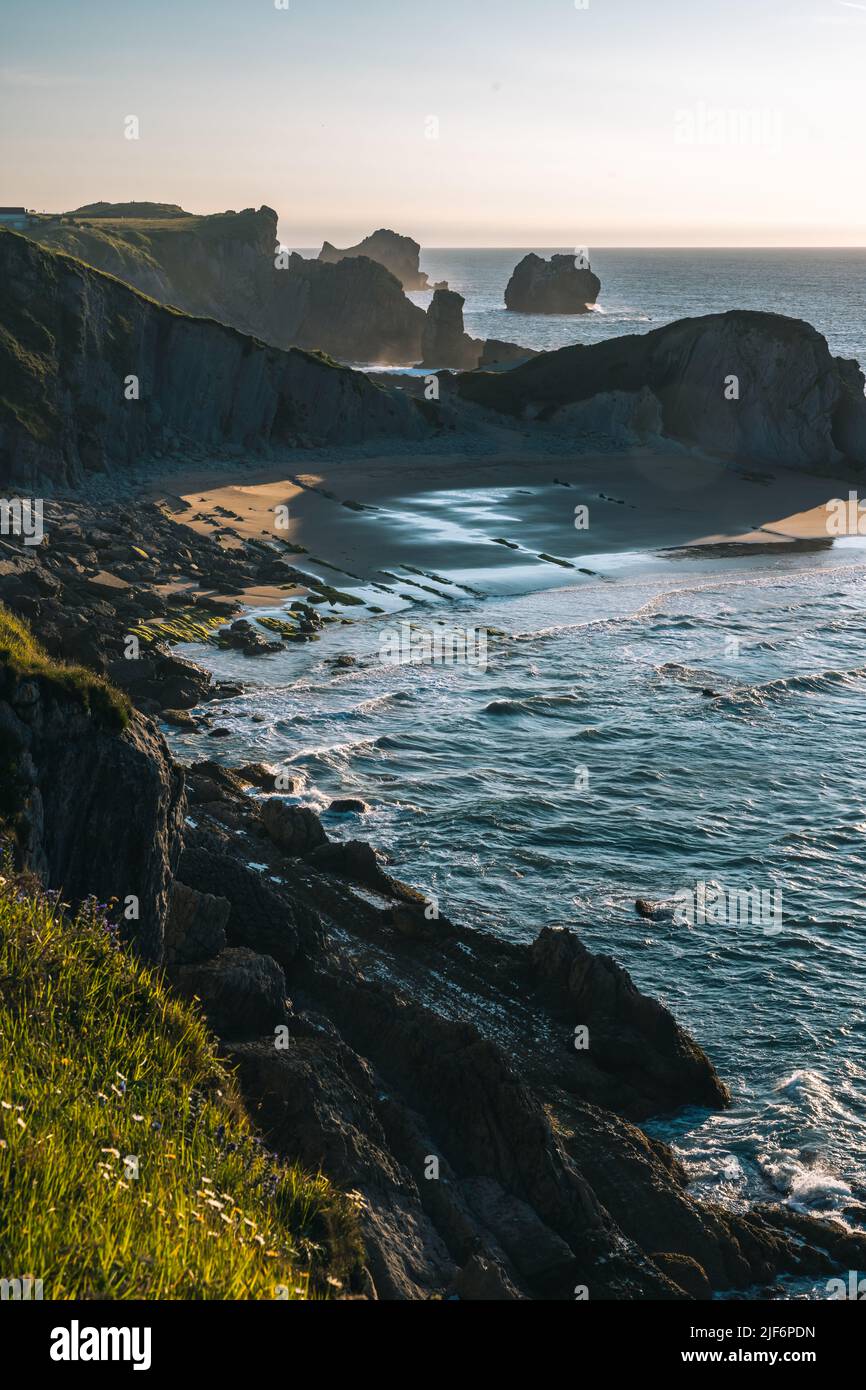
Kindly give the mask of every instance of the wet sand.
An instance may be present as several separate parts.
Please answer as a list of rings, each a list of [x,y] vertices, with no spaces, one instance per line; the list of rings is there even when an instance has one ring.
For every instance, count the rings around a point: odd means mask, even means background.
[[[848,482],[791,471],[751,469],[681,452],[664,454],[643,450],[624,455],[576,456],[537,454],[482,457],[454,452],[363,458],[296,456],[298,472],[285,464],[228,473],[225,465],[170,475],[154,491],[177,521],[230,546],[241,538],[285,543],[286,559],[343,589],[412,575],[441,576],[474,592],[492,593],[543,588],[572,581],[614,553],[698,546],[784,545],[813,540],[828,541],[826,503],[831,497],[847,497]],[[291,597],[283,587],[263,586],[245,596],[250,606],[278,606]]]

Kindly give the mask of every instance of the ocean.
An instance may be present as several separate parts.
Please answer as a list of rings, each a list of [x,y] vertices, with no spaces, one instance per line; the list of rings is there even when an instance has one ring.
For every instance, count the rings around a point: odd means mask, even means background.
[[[677,1147],[698,1194],[737,1206],[769,1199],[866,1225],[866,541],[857,537],[818,551],[782,550],[719,559],[680,552],[591,557],[596,578],[545,590],[466,599],[447,608],[448,622],[509,634],[490,643],[488,665],[393,666],[382,659],[382,634],[394,617],[373,617],[329,631],[322,641],[252,664],[236,653],[190,647],[183,650],[220,676],[256,682],[243,696],[219,707],[219,723],[233,732],[219,747],[226,762],[288,760],[305,779],[301,801],[320,810],[331,835],[367,839],[390,855],[396,875],[435,895],[447,916],[503,936],[529,941],[548,922],[573,927],[591,949],[611,953],[694,1034],[732,1089],[735,1105],[725,1114],[688,1111],[648,1126]],[[599,251],[592,260],[602,280],[601,311],[579,319],[526,319],[497,307],[506,274],[520,252],[425,251],[421,266],[466,294],[468,331],[544,346],[649,328],[676,317],[741,306],[797,313],[826,333],[833,351],[866,360],[866,252]],[[723,909],[647,919],[635,912],[635,898],[682,903],[688,893],[715,895]],[[334,796],[361,795],[372,807],[360,820],[324,810]],[[169,731],[179,757],[201,756],[201,738]],[[773,912],[735,911],[754,895]],[[357,658],[352,666],[334,664],[340,652]]]
[[[547,258],[555,252],[575,252],[575,247],[552,248],[423,249],[420,264],[432,282],[443,280],[465,297],[464,320],[466,331],[474,337],[502,339],[544,351],[576,343],[593,343],[612,336],[647,331],[677,319],[740,308],[780,313],[806,320],[824,334],[833,353],[866,363],[866,249],[623,249],[589,248],[591,266],[602,282],[599,303],[592,313],[578,316],[538,316],[513,313],[504,308],[504,290],[514,266],[530,249]],[[425,309],[431,298],[430,291],[408,296]],[[318,249],[299,252],[306,257],[317,257]]]

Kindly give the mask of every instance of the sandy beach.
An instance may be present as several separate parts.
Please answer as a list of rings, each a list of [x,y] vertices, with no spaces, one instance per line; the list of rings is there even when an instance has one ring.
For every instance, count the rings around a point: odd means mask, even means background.
[[[343,589],[398,578],[413,586],[411,575],[418,570],[436,585],[436,575],[476,594],[554,587],[597,572],[593,566],[615,553],[694,546],[791,545],[828,542],[826,501],[847,494],[847,482],[791,471],[759,471],[679,452],[660,454],[646,450],[619,456],[512,455],[479,458],[477,454],[410,455],[309,461],[299,454],[297,471],[284,463],[228,476],[225,464],[157,479],[152,494],[177,522],[232,548],[244,538],[285,541],[299,569],[309,569]],[[244,593],[250,607],[275,606],[287,601],[287,590],[265,585]]]

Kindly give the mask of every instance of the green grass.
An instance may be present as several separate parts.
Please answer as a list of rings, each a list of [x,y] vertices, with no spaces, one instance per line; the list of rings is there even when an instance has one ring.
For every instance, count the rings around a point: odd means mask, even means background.
[[[11,876],[8,867],[0,878],[0,1277],[42,1279],[44,1299],[260,1299],[332,1297],[361,1260],[356,1203],[325,1180],[267,1154],[242,1109],[234,1078],[216,1056],[215,1043],[194,1008],[174,997],[158,976],[122,950],[93,903],[70,919],[52,898]]]
[[[6,693],[17,680],[35,680],[51,693],[60,698],[71,698],[81,705],[96,722],[113,731],[119,731],[126,727],[131,717],[131,708],[127,697],[102,677],[85,667],[56,661],[47,654],[24,623],[0,606],[0,694]]]

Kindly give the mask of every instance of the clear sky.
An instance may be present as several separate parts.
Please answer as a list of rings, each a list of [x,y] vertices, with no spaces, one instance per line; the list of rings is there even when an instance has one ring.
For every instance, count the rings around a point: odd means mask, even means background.
[[[866,243],[863,110],[866,105],[866,5],[834,0],[590,0],[585,10],[569,0],[293,0],[283,10],[271,0],[84,0],[46,5],[33,0],[2,0],[0,16],[0,202],[57,212],[97,199],[172,201],[199,213],[266,203],[279,210],[281,239],[289,245],[350,244],[379,226],[390,226],[430,246],[859,245]],[[124,137],[124,117],[138,116],[140,139]]]

